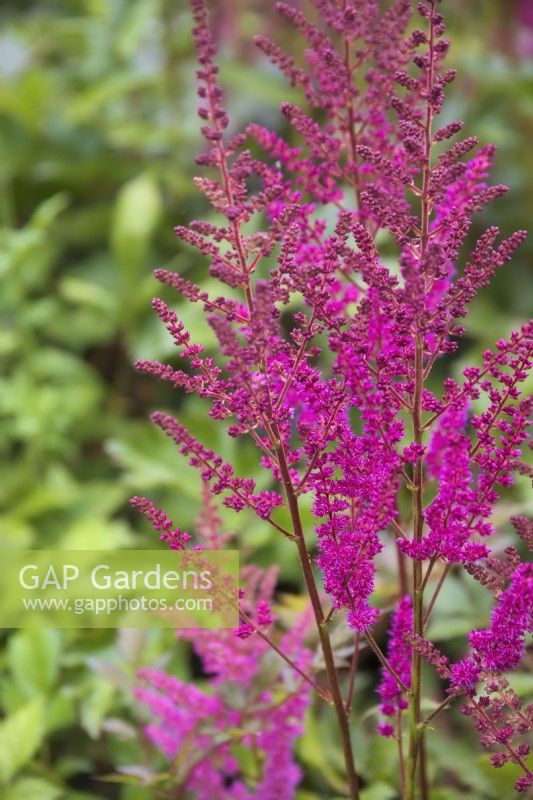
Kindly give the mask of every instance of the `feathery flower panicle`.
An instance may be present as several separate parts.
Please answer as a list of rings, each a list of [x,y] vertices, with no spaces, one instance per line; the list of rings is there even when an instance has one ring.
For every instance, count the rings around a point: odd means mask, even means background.
[[[524,793],[533,783],[533,776],[525,761],[529,753],[529,747],[522,739],[533,730],[533,707],[522,708],[522,702],[503,675],[517,668],[525,652],[525,636],[533,631],[533,563],[521,563],[511,572],[507,588],[501,591],[491,615],[490,626],[485,629],[472,631],[467,637],[473,653],[452,665],[431,645],[419,639],[411,640],[413,646],[434,666],[441,677],[449,681],[448,693],[452,696],[464,695],[467,702],[460,708],[463,714],[473,719],[483,747],[490,749],[503,746],[504,750],[493,752],[490,759],[493,766],[500,767],[511,760],[525,772],[515,783],[515,790]],[[494,585],[499,588],[502,579],[500,575]]]
[[[139,510],[151,522],[154,529],[160,533],[160,539],[168,545],[170,549],[177,550],[185,549],[187,543],[190,539],[190,535],[187,532],[175,527],[173,523],[162,509],[158,508],[152,501],[144,497],[134,496],[130,501],[131,505]]]
[[[472,631],[469,635],[469,642],[481,667],[485,671],[501,672],[513,670],[519,663],[525,652],[525,635],[533,630],[533,563],[522,563],[516,569],[511,578],[509,587],[500,595],[492,612],[488,629]]]
[[[511,521],[517,533],[527,546],[530,551],[533,550],[533,520],[523,516],[516,516],[511,518]]]
[[[267,570],[247,564],[241,571],[241,613],[250,623],[251,635],[245,637],[232,630],[179,630],[177,638],[190,642],[212,686],[212,693],[207,693],[160,670],[142,669],[138,671],[137,699],[147,707],[153,719],[145,728],[146,735],[174,764],[179,784],[184,790],[203,800],[263,800],[292,799],[301,775],[293,757],[293,742],[303,732],[303,719],[310,697],[309,686],[301,682],[296,692],[292,690],[279,660],[277,673],[266,659],[269,649],[268,640],[252,634],[257,630],[269,628],[275,621],[270,609],[278,571],[273,567]],[[280,637],[281,652],[302,670],[309,669],[313,654],[304,644],[310,622],[309,613],[303,613],[291,630]],[[221,522],[212,495],[204,483],[205,505],[198,520],[197,528],[200,548],[206,545],[221,546],[233,538],[221,530]],[[250,749],[262,762],[261,776],[255,775],[253,788],[243,779],[238,759],[234,753],[244,746]],[[268,674],[268,690],[261,672],[265,666]],[[240,699],[236,704],[232,700],[237,686]],[[136,498],[134,505],[142,507],[141,498]]]
[[[477,688],[519,664],[530,612],[531,570],[512,546],[492,553],[496,504],[516,473],[529,473],[520,458],[532,405],[522,390],[533,361],[533,323],[528,323],[483,353],[481,364],[466,367],[461,378],[427,384],[435,363],[459,348],[470,304],[526,238],[522,230],[503,237],[494,225],[469,246],[473,216],[508,190],[488,180],[495,149],[462,132],[462,121],[440,122],[446,91],[457,75],[445,63],[450,46],[438,0],[393,0],[384,7],[374,0],[313,0],[312,22],[298,3],[277,3],[277,10],[306,46],[301,58],[292,57],[263,34],[255,39],[260,50],[304,93],[305,105],[283,102],[279,112],[289,123],[290,141],[250,120],[245,133],[230,133],[205,0],[192,0],[201,129],[206,148],[196,161],[206,172],[194,181],[214,211],[213,222],[194,220],[175,234],[206,259],[206,272],[221,283],[220,295],[209,293],[176,273],[158,268],[156,278],[202,311],[218,343],[212,354],[194,342],[176,311],[159,298],[152,304],[176,345],[181,368],[152,361],[138,361],[136,367],[210,403],[209,422],[225,425],[230,438],[246,437],[253,443],[264,482],[236,473],[234,466],[203,444],[174,417],[159,410],[152,417],[203,479],[205,498],[222,495],[224,505],[237,512],[247,509],[296,545],[319,639],[328,686],[316,683],[312,661],[300,635],[269,639],[277,624],[272,608],[274,572],[246,566],[238,631],[186,633],[210,677],[215,699],[207,734],[199,723],[196,706],[179,710],[154,683],[146,700],[160,721],[151,736],[166,753],[177,753],[190,734],[205,753],[223,730],[241,729],[244,743],[254,742],[263,753],[263,775],[250,790],[240,776],[229,740],[217,746],[217,762],[205,755],[183,778],[183,785],[199,798],[293,798],[299,774],[290,754],[312,686],[335,707],[351,800],[359,798],[341,671],[337,670],[328,627],[331,616],[343,615],[349,628],[369,640],[385,665],[380,688],[385,735],[395,734],[403,764],[401,711],[411,702],[410,742],[402,777],[402,800],[414,800],[423,728],[421,659],[426,659],[450,685],[442,709],[460,693],[485,746],[504,745],[493,757],[495,767],[511,759],[524,772],[516,790],[525,792],[531,780],[522,746],[510,743],[526,719],[507,686],[478,697]],[[453,664],[425,637],[426,626],[448,573],[458,566],[497,596],[489,627],[469,634],[471,654]],[[412,597],[401,597],[392,619],[387,660],[369,630],[381,614],[374,595],[380,551],[391,546],[391,533],[404,571],[412,571]],[[272,646],[301,679],[298,690],[276,708],[269,693],[258,699],[253,686]],[[187,539],[150,500],[133,501],[168,541],[184,547]],[[331,611],[326,615],[309,554],[313,547],[301,515],[302,496],[309,495],[319,568]],[[208,499],[200,525],[204,546],[219,547],[228,540]],[[236,684],[261,722],[260,733],[250,733],[244,710],[229,707],[221,687]],[[520,538],[531,543],[530,523],[521,516],[513,521]],[[390,248],[395,248],[399,270],[389,267]],[[413,498],[407,513],[404,496]]]
[[[255,631],[268,629],[274,622],[270,609],[278,571],[273,567],[265,571],[252,565],[246,565],[241,571],[240,579],[241,587],[241,600],[240,605],[242,622],[237,630],[184,630],[179,632],[179,639],[190,641],[197,656],[201,660],[204,672],[209,675],[214,686],[230,680],[245,687],[250,685],[261,669],[261,659],[269,649],[268,642],[259,636],[255,635]]]
[[[411,598],[407,596],[399,601],[392,616],[390,627],[387,654],[388,660],[405,687],[410,688],[411,684],[411,671],[412,649],[407,638],[413,633],[413,610]],[[381,701],[380,711],[384,716],[398,719],[398,715],[408,707],[408,702],[402,694],[402,690],[397,681],[387,669],[382,668],[382,678],[378,690]],[[401,730],[397,732],[394,724],[384,723],[377,728],[382,735],[389,736],[395,732],[401,736]]]

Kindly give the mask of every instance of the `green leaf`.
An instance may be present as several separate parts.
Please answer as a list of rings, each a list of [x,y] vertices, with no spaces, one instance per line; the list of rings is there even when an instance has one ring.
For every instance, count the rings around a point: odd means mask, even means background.
[[[113,460],[122,468],[129,486],[136,489],[142,487],[144,492],[148,492],[155,487],[168,486],[179,489],[181,494],[192,500],[198,499],[199,479],[195,471],[186,467],[186,462],[177,450],[174,444],[150,423],[144,424],[133,426],[120,438],[109,440],[106,444],[107,451]]]
[[[68,796],[68,800],[101,800],[102,796],[86,792],[75,792],[71,791]]]
[[[105,81],[93,83],[72,102],[68,110],[68,122],[75,125],[86,121],[97,114],[101,114],[104,106],[116,102],[126,94],[146,87],[148,80],[145,76],[128,73],[122,73],[109,78]]]
[[[457,800],[457,789],[437,789],[432,792],[432,800]],[[461,800],[479,800],[479,795],[474,795],[469,792],[467,793],[461,790]]]
[[[61,649],[61,638],[58,630],[44,629],[28,629],[17,632],[9,639],[8,648],[8,661],[14,681],[22,690],[27,697],[48,692],[56,682],[59,670],[59,660]]]
[[[142,656],[147,644],[150,632],[145,629],[124,628],[117,630],[117,643],[118,651],[124,660],[128,663],[133,665],[137,665],[141,663]]]
[[[43,700],[39,698],[29,703],[5,719],[0,725],[0,782],[7,784],[23,766],[28,763],[42,742],[44,731],[45,714]]]
[[[92,549],[99,550],[118,549],[130,545],[132,540],[130,529],[124,521],[112,521],[102,518],[88,518],[76,520],[66,531],[61,541],[61,549],[82,550]]]
[[[73,276],[67,276],[61,282],[60,287],[60,294],[66,301],[76,305],[93,307],[97,311],[108,315],[114,312],[116,307],[116,299],[109,290],[95,282],[86,279]]]
[[[4,800],[35,800],[59,800],[65,796],[64,791],[60,788],[40,779],[34,778],[22,778],[7,790],[7,794],[3,796]]]
[[[91,682],[90,693],[83,702],[81,710],[81,719],[82,725],[92,739],[97,739],[101,731],[102,724],[106,716],[111,710],[115,696],[115,687],[110,683],[100,679],[95,679]]]
[[[58,193],[47,199],[38,206],[30,221],[30,227],[36,230],[43,231],[47,230],[52,224],[60,213],[68,206],[68,197],[66,193]]]
[[[30,548],[32,543],[33,533],[31,526],[24,521],[14,516],[9,516],[5,515],[3,520],[0,520],[0,540],[2,543],[2,549],[14,548],[19,549]]]
[[[431,641],[443,641],[466,635],[473,627],[472,623],[469,619],[463,618],[443,617],[432,622],[428,628],[427,635]]]
[[[307,716],[305,730],[305,734],[299,742],[298,747],[299,756],[306,765],[311,768],[319,771],[320,774],[335,791],[344,792],[346,789],[346,782],[336,771],[332,765],[326,749],[324,748],[315,716],[314,716],[311,710]]]
[[[482,759],[476,757],[468,745],[464,738],[451,738],[433,734],[428,740],[432,765],[445,772],[451,771],[465,787],[465,791],[471,789],[475,794],[476,798],[493,797],[490,790],[501,771],[491,767],[486,771],[491,774],[484,775]],[[505,793],[501,793],[498,797],[506,797]]]
[[[399,778],[398,770],[397,749],[395,740],[380,736],[376,736],[366,743],[365,753],[362,753],[358,763],[358,767],[366,780],[375,785],[386,785],[388,786],[397,782]]]
[[[123,299],[130,297],[135,293],[138,279],[142,269],[146,266],[149,244],[161,214],[161,201],[157,184],[152,176],[145,173],[128,182],[121,190],[118,196],[113,217],[111,231],[111,247],[120,271],[121,294]]]
[[[47,735],[62,728],[69,727],[76,724],[78,719],[78,711],[76,699],[73,695],[72,689],[67,685],[63,685],[59,691],[54,692],[50,698],[47,710],[46,721]]]
[[[394,788],[387,784],[380,782],[361,791],[361,800],[391,800],[397,796],[397,792]]]

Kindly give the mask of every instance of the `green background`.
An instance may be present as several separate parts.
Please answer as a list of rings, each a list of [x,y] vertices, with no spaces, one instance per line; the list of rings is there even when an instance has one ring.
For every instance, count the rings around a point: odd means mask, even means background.
[[[205,260],[174,238],[172,227],[206,214],[205,203],[193,186],[194,156],[199,147],[190,16],[183,0],[20,0],[0,3],[0,457],[0,534],[3,548],[95,549],[157,546],[157,538],[127,504],[131,494],[147,494],[161,503],[180,527],[193,530],[201,499],[198,477],[146,417],[156,407],[177,411],[182,421],[246,475],[257,472],[254,450],[226,437],[206,420],[204,404],[178,396],[155,380],[137,375],[130,364],[137,358],[172,358],[171,342],[149,308],[155,292],[176,303],[152,278],[153,267],[166,265],[209,289]],[[3,635],[0,656],[0,779],[6,800],[110,797],[134,800],[151,796],[139,788],[102,783],[95,778],[140,758],[131,729],[139,717],[130,692],[137,665],[162,663],[181,676],[196,674],[187,649],[177,645],[171,632],[98,632],[22,631]],[[496,223],[507,233],[530,225],[533,187],[533,62],[527,55],[533,36],[517,18],[519,4],[505,0],[445,1],[454,45],[449,62],[459,69],[459,78],[450,91],[445,118],[464,118],[466,134],[498,145],[493,183],[506,182],[513,191],[477,217],[473,232]],[[234,128],[253,120],[284,130],[278,104],[297,97],[250,43],[253,33],[267,31],[293,49],[302,43],[277,20],[271,3],[220,0],[213,4],[223,81]],[[531,236],[512,262],[474,302],[463,347],[447,364],[453,375],[529,314],[533,240]],[[451,787],[435,795],[435,800],[456,797],[498,799],[509,787],[507,770],[491,770],[464,722],[459,719],[449,741],[433,738],[434,768]],[[222,512],[226,526],[237,534],[242,559],[281,564],[281,607],[299,607],[300,578],[291,545],[249,514]],[[335,797],[342,761],[327,717],[313,711],[298,753],[307,773],[300,800]],[[460,653],[466,630],[486,622],[488,607],[484,593],[453,579],[437,609],[432,636],[452,653]],[[377,739],[359,760],[370,783],[363,800],[392,800],[396,766],[389,742]],[[376,662],[365,654],[358,695],[368,731],[375,726]],[[195,307],[182,305],[179,310],[195,341],[211,346],[210,332]],[[522,480],[509,496],[500,521],[524,506],[527,488]],[[395,595],[393,572],[379,585],[382,600]],[[531,679],[523,674],[519,691],[531,690]]]

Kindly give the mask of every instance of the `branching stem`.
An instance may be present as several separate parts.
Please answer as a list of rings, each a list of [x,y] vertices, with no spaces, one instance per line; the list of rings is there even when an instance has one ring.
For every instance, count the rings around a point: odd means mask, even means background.
[[[304,536],[297,496],[290,474],[283,444],[278,441],[276,448],[279,461],[282,481],[285,490],[302,570],[312,606],[329,684],[329,688],[335,708],[342,743],[348,783],[350,800],[359,800],[359,791],[350,731],[348,716],[342,696],[329,633],[326,625],[322,606],[314,576],[311,562]]]

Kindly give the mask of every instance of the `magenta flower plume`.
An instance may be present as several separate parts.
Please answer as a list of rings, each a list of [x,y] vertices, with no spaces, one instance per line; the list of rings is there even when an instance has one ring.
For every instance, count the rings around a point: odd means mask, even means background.
[[[480,668],[488,672],[500,672],[512,670],[518,665],[525,652],[525,635],[533,630],[533,563],[523,563],[518,566],[511,579],[509,587],[501,594],[491,615],[490,625],[487,629],[471,631],[468,638]]]
[[[168,545],[170,549],[177,550],[184,549],[187,543],[190,539],[190,534],[176,527],[163,510],[159,508],[150,500],[144,497],[134,496],[130,501],[131,505],[136,508],[145,516],[150,520],[154,529],[160,533],[160,539]]]
[[[245,475],[164,410],[151,417],[200,477],[206,502],[197,527],[198,547],[222,547],[232,538],[222,531],[213,498],[232,511],[250,513],[294,546],[309,599],[320,653],[314,660],[303,641],[308,618],[282,635],[275,600],[276,568],[243,567],[238,630],[179,632],[199,657],[210,683],[207,722],[199,721],[197,694],[191,703],[185,686],[147,672],[142,697],[158,720],[149,735],[169,757],[179,759],[190,741],[200,756],[180,773],[184,791],[201,799],[293,798],[300,773],[291,755],[312,686],[334,709],[350,800],[360,799],[349,715],[357,674],[359,638],[365,638],[382,663],[380,733],[394,737],[399,750],[401,800],[415,800],[419,780],[429,782],[421,749],[428,724],[461,694],[484,746],[503,745],[492,757],[495,767],[511,761],[522,771],[516,790],[526,792],[531,779],[521,738],[530,721],[501,674],[520,665],[531,614],[532,572],[517,546],[499,546],[497,504],[518,474],[531,474],[521,457],[533,401],[523,391],[533,360],[533,323],[527,323],[484,351],[479,364],[467,366],[460,377],[439,379],[465,335],[471,304],[524,241],[524,230],[503,237],[495,225],[470,240],[474,216],[508,190],[489,181],[494,148],[461,131],[464,123],[441,116],[448,88],[457,74],[445,64],[450,46],[439,1],[312,0],[312,21],[298,3],[277,3],[275,7],[302,47],[295,59],[264,34],[255,38],[258,47],[300,91],[301,103],[283,102],[279,110],[289,131],[287,138],[250,120],[245,133],[230,131],[205,0],[192,0],[200,118],[204,149],[196,162],[205,172],[194,182],[212,209],[209,221],[195,220],[174,229],[181,242],[199,252],[221,291],[209,293],[177,273],[158,268],[155,278],[199,309],[217,342],[209,351],[194,341],[177,309],[157,298],[152,305],[176,346],[178,366],[143,359],[135,367],[205,401],[209,408],[206,424],[221,426],[232,439],[246,438],[255,449],[256,467]],[[489,627],[469,633],[470,653],[454,663],[426,637],[448,576],[458,572],[497,596]],[[392,616],[387,656],[377,640],[381,570],[397,562],[401,597]],[[150,500],[132,500],[171,546],[184,547],[188,538]],[[448,695],[424,719],[424,658],[448,684]],[[332,619],[357,643],[347,681],[332,643]],[[257,748],[262,769],[255,778],[242,778],[237,744]],[[512,520],[521,543],[532,544],[531,523],[522,515]],[[273,651],[283,664],[266,691],[262,679]],[[293,691],[286,693],[285,667],[291,671]],[[245,700],[230,704],[235,686]],[[410,726],[401,717],[409,705]]]
[[[301,680],[296,692],[288,690],[282,659],[269,667],[268,689],[261,674],[265,657],[269,649],[268,639],[254,634],[257,630],[265,631],[276,623],[271,608],[277,573],[275,567],[265,570],[247,564],[241,571],[241,613],[248,622],[249,635],[241,635],[240,630],[181,630],[177,632],[180,639],[191,643],[205,674],[209,675],[212,691],[207,693],[160,670],[140,669],[136,698],[149,709],[152,720],[144,729],[148,738],[175,766],[184,790],[203,800],[278,800],[292,800],[301,776],[293,755],[294,740],[303,732],[303,718],[310,699],[310,686]],[[232,539],[231,534],[224,533],[213,495],[204,483],[204,505],[197,522],[198,549],[211,545],[222,546]],[[304,674],[311,664],[312,654],[304,643],[311,620],[307,611],[299,617],[291,631],[280,635],[280,650]],[[239,762],[235,752],[244,747],[250,749],[262,763],[261,776],[255,776],[253,788],[241,778]],[[145,512],[166,534],[171,522],[145,498],[135,498],[131,503]],[[244,701],[235,705],[232,700],[237,690]],[[166,538],[167,544],[172,548],[172,538]]]
[[[142,685],[136,690],[137,698],[148,707],[155,720],[147,726],[146,733],[154,744],[183,769],[183,787],[199,798],[225,800],[274,800],[281,798],[292,800],[301,776],[293,757],[293,742],[303,731],[303,716],[309,702],[309,688],[301,684],[297,692],[287,692],[281,671],[267,690],[262,690],[257,694],[255,680],[261,669],[261,660],[268,648],[264,640],[257,637],[236,638],[230,630],[180,631],[180,638],[190,640],[207,674],[211,675],[215,694],[206,694],[162,672],[143,669],[138,672]],[[303,669],[308,668],[312,653],[302,644],[309,625],[309,617],[305,614],[292,631],[281,638],[282,649]],[[248,746],[256,755],[261,755],[262,772],[253,789],[240,779],[238,761],[232,750]],[[273,574],[260,575],[258,570],[247,574],[249,585],[261,586],[260,591],[269,594],[273,587]],[[230,700],[237,688],[241,697],[248,699],[235,707]],[[194,750],[194,768],[187,768],[187,755]],[[259,616],[266,614],[266,601],[258,601]],[[271,624],[271,617],[259,619],[258,624]],[[280,702],[278,693],[284,691],[287,697]]]
[[[290,800],[300,779],[300,770],[292,761],[291,746],[294,738],[302,732],[301,720],[308,701],[306,691],[294,694],[282,703],[274,702],[268,692],[257,698],[258,709],[253,716],[246,710],[235,709],[218,697],[212,696],[157,670],[143,669],[138,672],[142,684],[136,691],[137,699],[146,705],[156,720],[145,728],[148,738],[170,758],[185,790],[200,800]],[[231,749],[243,741],[250,746],[262,760],[262,775],[253,790],[240,778],[238,761]],[[235,733],[232,741],[232,729]]]
[[[413,632],[413,610],[411,598],[407,596],[399,601],[393,614],[391,620],[387,653],[388,661],[405,687],[410,688],[411,684],[411,669],[412,649],[408,638]],[[378,690],[381,701],[380,711],[384,716],[394,718],[394,723],[397,719],[399,714],[409,706],[397,681],[387,669],[383,668],[381,681]],[[381,723],[378,729],[380,733],[385,736],[393,735],[396,727],[389,723]]]

